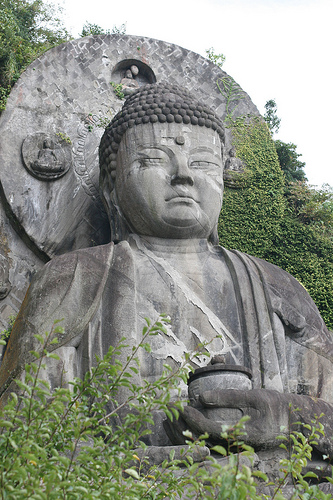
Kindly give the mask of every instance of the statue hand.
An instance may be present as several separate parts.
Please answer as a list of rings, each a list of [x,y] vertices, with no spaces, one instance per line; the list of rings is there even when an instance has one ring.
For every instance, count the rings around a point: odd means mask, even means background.
[[[224,419],[227,411],[233,410],[238,417],[233,422],[237,422],[242,415],[249,415],[250,419],[245,426],[246,436],[242,437],[245,443],[250,445],[257,449],[277,447],[279,443],[275,438],[279,435],[288,435],[290,423],[298,421],[298,413],[293,413],[289,403],[293,403],[293,394],[286,394],[270,390],[260,389],[246,391],[233,390],[207,391],[200,396],[201,409],[197,409],[190,406],[185,407],[182,416],[188,427],[195,435],[200,435],[206,432],[210,435],[209,441],[214,443],[222,441],[221,437],[222,425],[231,423]],[[297,430],[294,425],[291,430]]]

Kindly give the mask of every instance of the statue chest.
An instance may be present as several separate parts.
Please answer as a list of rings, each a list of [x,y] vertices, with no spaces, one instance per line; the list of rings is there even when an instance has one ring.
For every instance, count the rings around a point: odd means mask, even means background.
[[[136,285],[135,306],[139,318],[147,317],[154,319],[161,313],[167,314],[171,320],[167,335],[160,335],[151,339],[153,359],[179,363],[184,352],[193,352],[207,349],[211,355],[225,355],[226,363],[243,364],[242,334],[234,285],[228,268],[221,257],[210,252],[186,253],[164,255],[139,253],[135,255],[135,281]],[[207,356],[202,355],[193,363],[198,366],[207,364],[209,360]]]

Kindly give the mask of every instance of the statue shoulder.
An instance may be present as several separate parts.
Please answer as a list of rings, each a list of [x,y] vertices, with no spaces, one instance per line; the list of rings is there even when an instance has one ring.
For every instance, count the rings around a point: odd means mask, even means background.
[[[47,301],[52,297],[58,296],[60,301],[63,295],[73,291],[77,287],[76,293],[85,294],[90,290],[94,294],[94,289],[98,287],[112,257],[113,249],[113,244],[111,244],[95,247],[77,250],[54,258],[50,261],[34,276],[29,290],[29,294],[42,292],[44,300]]]
[[[110,242],[109,244],[86,248],[66,253],[55,257],[47,263],[45,265],[38,274],[47,272],[60,271],[64,274],[70,273],[74,273],[78,265],[80,265],[91,269],[92,265],[95,267],[95,265],[99,267],[104,265],[108,258],[108,255],[113,252],[114,244]]]
[[[267,285],[271,287],[276,291],[277,295],[282,295],[286,292],[291,292],[295,293],[295,287],[300,295],[304,297],[308,297],[308,293],[303,285],[289,273],[276,265],[269,262],[258,257],[252,256],[237,250],[229,250],[220,247],[229,260],[235,264],[239,261],[241,261],[248,271],[261,275]]]
[[[73,325],[88,317],[88,312],[94,309],[103,291],[110,268],[113,254],[113,244],[79,250],[56,257],[47,263],[33,278],[19,313],[18,319],[33,326],[37,332],[49,331],[52,326],[54,320],[64,319],[63,323],[65,328],[69,330],[77,330]]]

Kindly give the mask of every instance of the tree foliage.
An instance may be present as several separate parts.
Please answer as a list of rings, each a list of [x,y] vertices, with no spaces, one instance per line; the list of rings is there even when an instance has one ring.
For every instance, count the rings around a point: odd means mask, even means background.
[[[2,0],[0,6],[0,111],[5,108],[6,100],[11,88],[25,68],[42,53],[52,47],[68,40],[69,35],[62,22],[59,16],[61,12],[60,8],[45,3],[41,0]]]
[[[265,109],[264,118],[271,133],[273,134],[278,132],[280,126],[281,120],[277,115],[277,107],[276,103],[274,99],[271,99],[267,101],[265,105]]]
[[[297,159],[302,155],[296,152],[297,145],[290,143],[286,143],[279,140],[275,140],[275,145],[281,169],[283,170],[287,181],[297,181],[306,180],[306,176],[304,171],[305,163]],[[265,107],[264,119],[272,135],[272,136],[279,131],[281,120],[277,115],[277,108],[275,100],[271,99],[266,102]]]
[[[294,181],[301,181],[306,180],[306,175],[304,170],[305,162],[303,162],[298,159],[302,155],[296,152],[297,145],[290,143],[286,143],[279,140],[275,140],[275,145],[280,165],[285,175],[287,181],[293,182]]]
[[[289,182],[286,188],[286,197],[293,212],[297,218],[305,224],[309,224],[311,225],[322,234],[332,239],[333,239],[333,187],[325,183],[321,188],[316,188],[303,181],[299,181],[297,182]]]

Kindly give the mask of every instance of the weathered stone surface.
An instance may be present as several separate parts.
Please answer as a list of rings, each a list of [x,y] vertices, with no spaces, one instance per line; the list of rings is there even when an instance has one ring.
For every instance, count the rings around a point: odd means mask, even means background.
[[[188,388],[189,398],[192,406],[202,406],[200,402],[200,395],[208,391],[216,391],[228,389],[243,390],[247,391],[252,389],[252,373],[243,366],[237,365],[227,365],[220,363],[196,369],[194,373],[190,373],[188,384]],[[235,413],[237,414],[232,416],[232,421],[228,420],[231,424],[236,422],[241,418],[242,414]],[[216,420],[226,421],[225,412],[223,417]]]
[[[18,236],[7,217],[0,203],[0,274],[1,284],[0,307],[0,331],[7,329],[9,319],[16,316],[20,308],[30,281],[35,272],[43,266],[45,262],[34,254]],[[0,351],[2,353],[2,345]]]

